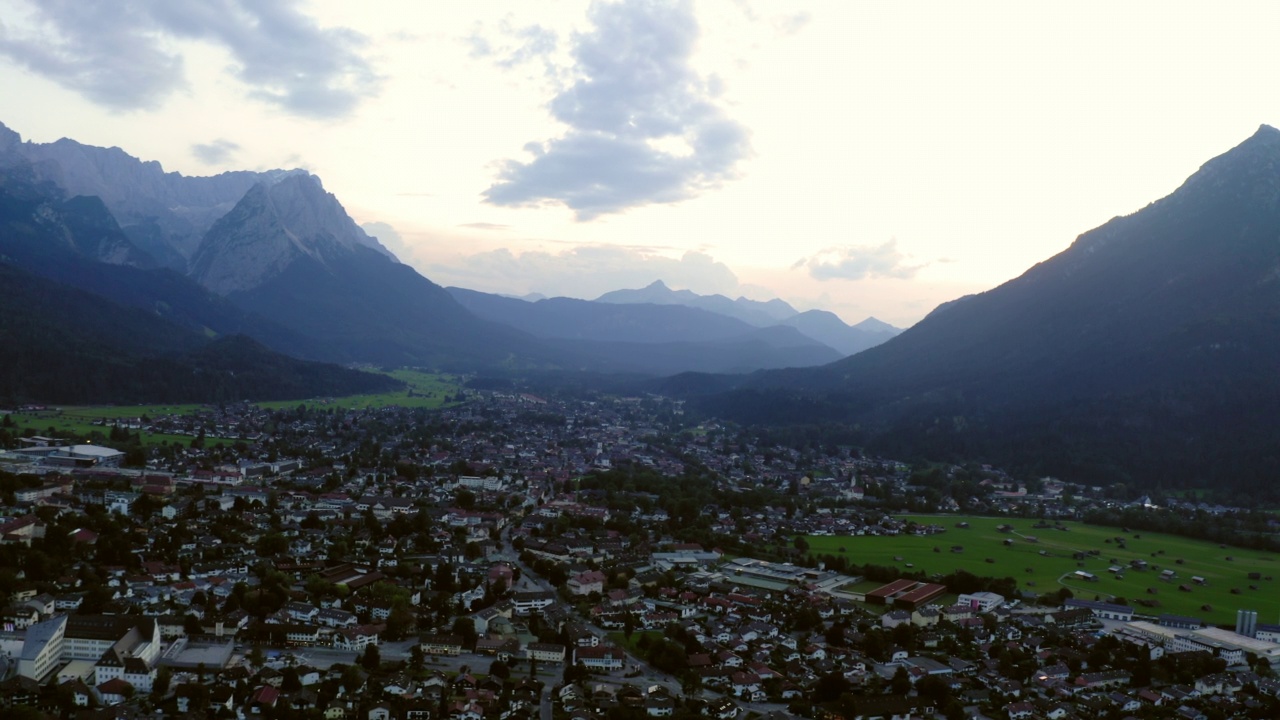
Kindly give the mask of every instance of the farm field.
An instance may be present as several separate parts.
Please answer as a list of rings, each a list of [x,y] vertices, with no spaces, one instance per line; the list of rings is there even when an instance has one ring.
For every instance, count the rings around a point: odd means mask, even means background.
[[[1231,547],[1159,533],[1135,532],[1071,522],[1057,523],[1066,529],[1035,528],[1036,519],[959,516],[906,516],[907,521],[944,526],[945,532],[925,536],[861,537],[807,536],[810,553],[842,555],[852,563],[894,566],[906,572],[945,573],[960,569],[982,576],[1015,578],[1021,588],[1041,594],[1067,586],[1077,598],[1109,600],[1122,598],[1140,614],[1157,615],[1165,613],[1198,617],[1210,623],[1234,626],[1236,609],[1257,610],[1260,623],[1280,622],[1280,560],[1280,555]],[[1160,580],[1161,570],[1173,570],[1177,576],[1171,581]],[[1093,574],[1096,582],[1074,577],[1077,570]],[[1146,570],[1131,569],[1130,562],[1140,560],[1149,564]],[[1077,561],[1075,554],[1097,551],[1098,555]],[[1014,529],[1007,534],[996,529],[1002,523]],[[1113,565],[1125,568],[1122,573],[1108,572]],[[966,530],[956,527],[961,521],[970,524]],[[1250,580],[1249,573],[1258,573],[1262,579]],[[1204,584],[1193,582],[1192,577],[1204,578]]]
[[[310,408],[364,409],[397,406],[409,408],[436,408],[444,406],[450,397],[461,389],[461,383],[454,376],[409,369],[399,369],[386,374],[407,384],[406,389],[388,393],[357,395],[347,397],[267,402],[257,403],[259,407],[270,409],[288,409],[304,405]]]
[[[94,421],[173,415],[191,415],[206,407],[199,404],[149,405],[65,406],[25,412],[14,412],[9,415],[19,432],[29,428],[36,434],[48,434],[51,429],[60,433],[69,433],[82,440],[105,443],[109,428]],[[400,368],[387,374],[406,383],[406,389],[397,392],[332,398],[266,402],[257,404],[266,409],[291,409],[302,405],[312,408],[364,409],[398,405],[413,408],[435,408],[445,405],[448,398],[460,390],[461,386],[455,377]],[[189,436],[141,432],[143,444],[150,445],[163,443],[189,445],[193,438]],[[206,446],[214,446],[234,443],[236,438],[206,437]]]
[[[204,406],[192,404],[187,405],[109,406],[67,406],[35,411],[11,413],[10,417],[19,431],[29,428],[36,434],[46,434],[52,429],[61,433],[70,433],[82,440],[90,440],[97,443],[108,444],[107,438],[110,428],[94,421],[138,418],[142,416],[157,417],[163,415],[186,415],[195,413]],[[164,442],[172,444],[189,445],[193,438],[189,436],[144,432],[140,435],[144,445],[157,445]],[[206,447],[234,443],[236,439],[206,437]]]

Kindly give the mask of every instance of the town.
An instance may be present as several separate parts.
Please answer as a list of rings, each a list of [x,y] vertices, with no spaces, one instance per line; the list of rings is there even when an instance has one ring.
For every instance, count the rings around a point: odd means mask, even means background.
[[[1159,612],[1158,602],[1077,592],[1095,577],[1084,569],[1064,573],[1080,583],[1046,587],[966,570],[925,574],[901,556],[889,568],[860,555],[859,540],[926,537],[938,559],[961,558],[966,547],[948,538],[966,531],[946,515],[1001,517],[999,545],[1028,544],[1068,523],[1107,513],[1136,526],[1147,518],[1221,517],[1224,527],[1256,520],[1248,511],[1181,498],[1119,497],[1115,489],[1010,477],[996,468],[918,467],[840,446],[754,437],[724,424],[686,419],[681,403],[657,397],[549,397],[467,388],[439,409],[391,407],[350,409],[318,402],[273,410],[244,402],[207,407],[196,413],[102,419],[96,441],[16,428],[13,417],[48,415],[49,407],[1,411],[10,448],[0,456],[0,595],[6,602],[0,639],[5,717],[232,717],[353,719],[714,717],[913,718],[1280,717],[1280,628],[1241,601],[1232,630],[1190,615]],[[1205,579],[1171,567],[1160,573],[1174,595]],[[1148,571],[1145,560],[1111,563],[1112,575]],[[186,439],[141,446],[141,431]],[[1139,533],[1108,529],[1121,548]],[[843,543],[833,555],[816,549],[828,537]],[[1271,576],[1249,573],[1260,595]],[[907,514],[938,516],[936,523],[904,519]]]

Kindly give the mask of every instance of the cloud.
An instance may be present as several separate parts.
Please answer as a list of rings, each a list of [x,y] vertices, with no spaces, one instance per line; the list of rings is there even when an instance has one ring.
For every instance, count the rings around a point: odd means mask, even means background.
[[[573,37],[574,80],[549,103],[552,116],[569,127],[562,136],[524,146],[533,159],[502,161],[496,182],[483,193],[486,200],[494,205],[522,207],[562,204],[573,210],[580,221],[641,206],[685,200],[736,177],[736,164],[750,154],[748,131],[710,101],[713,89],[689,64],[699,32],[690,2],[638,1],[594,4],[588,14],[594,29]]]
[[[780,16],[772,20],[772,24],[778,34],[782,36],[788,36],[796,34],[809,24],[812,18],[808,12],[801,11],[790,15]]]
[[[484,27],[478,25],[471,35],[464,39],[470,47],[470,55],[474,58],[490,58],[500,67],[510,69],[530,61],[539,60],[549,63],[550,57],[557,49],[559,37],[555,31],[535,24],[523,27],[514,27],[507,18],[498,24],[497,30],[486,35]],[[554,69],[548,66],[549,72]]]
[[[229,161],[241,146],[227,139],[220,138],[206,144],[192,144],[191,149],[192,154],[203,163],[211,165],[221,164]]]
[[[398,259],[408,257],[412,254],[412,249],[404,240],[401,234],[391,225],[385,222],[377,221],[362,223],[361,228],[365,233],[378,241],[388,251]]]
[[[459,225],[458,227],[462,227],[475,229],[499,231],[505,231],[509,229],[510,225],[481,222],[476,222],[474,223],[467,223]]]
[[[828,248],[808,258],[802,259],[793,265],[791,269],[807,268],[811,277],[821,281],[836,279],[857,280],[878,278],[909,279],[928,264],[911,265],[907,263],[907,258],[897,248],[897,240],[891,240],[879,246],[849,246]]]
[[[102,3],[73,0],[41,0],[30,5],[30,21],[20,30],[8,24],[0,32],[0,53],[98,104],[120,111],[158,108],[168,96],[187,86],[183,57],[173,40],[199,40],[223,47],[234,59],[230,72],[246,85],[249,96],[299,116],[330,119],[351,113],[363,98],[377,93],[380,80],[361,53],[367,42],[363,36],[343,28],[321,28],[291,0],[267,3],[250,0],[207,0],[203,2],[173,2],[169,0],[140,0],[128,3]]]
[[[429,266],[425,274],[438,282],[488,291],[517,295],[532,292],[592,299],[612,290],[643,287],[661,279],[673,288],[686,288],[702,294],[718,293],[733,296],[740,294],[742,287],[732,269],[705,253],[690,251],[677,259],[634,248],[592,245],[575,247],[556,253],[538,250],[519,253],[503,248],[464,257],[461,261]]]
[[[16,32],[11,22],[0,27],[0,53],[36,73],[45,76],[94,102],[116,110],[155,108],[168,95],[185,86],[182,57],[163,48],[147,33],[148,20],[146,11],[130,4],[85,3],[74,0],[48,0],[34,6],[33,20],[40,26],[25,34]]]

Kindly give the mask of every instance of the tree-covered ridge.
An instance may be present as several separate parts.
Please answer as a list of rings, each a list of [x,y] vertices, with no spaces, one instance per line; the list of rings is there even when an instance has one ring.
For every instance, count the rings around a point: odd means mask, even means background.
[[[956,461],[980,459],[1022,472],[1048,474],[1087,484],[1123,482],[1150,487],[1229,485],[1273,494],[1272,480],[1280,470],[1273,419],[1280,410],[1280,287],[1276,270],[1280,265],[1280,131],[1265,127],[1240,146],[1208,163],[1171,196],[1080,236],[1070,248],[995,289],[949,303],[889,342],[823,368],[758,373],[735,391],[700,399],[705,411],[756,424],[840,423],[853,430],[853,440],[891,456]]]
[[[400,384],[389,377],[287,358],[241,336],[211,341],[140,310],[123,308],[98,297],[32,275],[0,262],[0,351],[0,397],[9,401],[67,403],[210,402],[246,399],[267,400],[386,391]]]

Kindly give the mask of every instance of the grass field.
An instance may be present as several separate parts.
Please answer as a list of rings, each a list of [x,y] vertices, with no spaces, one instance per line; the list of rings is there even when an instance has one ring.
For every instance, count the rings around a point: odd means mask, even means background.
[[[607,640],[614,645],[624,648],[633,654],[643,654],[639,648],[639,641],[642,636],[647,636],[650,643],[661,640],[664,636],[664,633],[659,631],[647,631],[635,630],[628,641],[624,632],[611,632],[607,634]]]
[[[143,405],[69,406],[29,412],[12,413],[11,417],[19,431],[29,428],[37,434],[47,434],[51,430],[72,434],[79,439],[105,442],[110,427],[95,425],[95,421],[173,415],[191,415],[207,406],[197,404]],[[462,388],[456,377],[406,369],[386,373],[406,383],[406,389],[392,393],[370,394],[336,398],[265,402],[257,405],[267,409],[288,409],[303,405],[314,408],[362,409],[393,406],[417,408],[436,408],[442,406]],[[193,438],[187,436],[142,432],[143,444],[150,445],[164,442],[189,445]],[[207,447],[234,443],[235,439],[208,437]]]
[[[807,536],[811,553],[842,555],[852,563],[896,566],[905,572],[946,573],[959,569],[982,576],[1015,578],[1021,588],[1041,593],[1054,591],[1065,584],[1081,599],[1125,598],[1140,614],[1173,614],[1194,616],[1216,624],[1234,625],[1236,609],[1257,610],[1260,623],[1275,623],[1280,616],[1280,581],[1266,577],[1280,576],[1280,554],[1234,548],[1165,534],[1137,532],[1064,521],[1065,530],[1033,528],[1034,520],[954,516],[910,517],[921,524],[938,524],[948,529],[944,533],[928,536],[862,537]],[[1128,568],[1131,560],[1146,560],[1150,569],[1141,571]],[[1094,574],[1096,582],[1071,577],[1077,570]],[[1167,582],[1159,579],[1161,570],[1174,570],[1177,578]],[[1099,554],[1079,562],[1073,554],[1097,550]],[[1107,570],[1114,565],[1125,567],[1122,579]],[[1002,533],[995,528],[1003,523],[1013,526],[1013,533]],[[1155,608],[1138,605],[1141,600],[1159,602]],[[1206,579],[1204,586],[1192,582],[1193,575]],[[1260,573],[1264,579],[1248,580],[1250,572]],[[969,529],[956,528],[958,522],[969,522]],[[1191,588],[1189,592],[1178,590],[1181,584]],[[1115,540],[1122,537],[1125,541],[1123,549]],[[962,546],[961,552],[952,552],[952,546]]]
[[[59,432],[72,434],[81,440],[106,441],[110,428],[106,426],[93,424],[99,420],[113,420],[125,418],[156,417],[164,415],[185,415],[194,413],[204,406],[198,405],[151,405],[147,406],[70,406],[38,411],[11,414],[11,418],[19,430],[30,428],[37,434],[47,434],[52,429]],[[142,432],[143,445],[157,445],[163,443],[189,445],[193,438],[189,436]],[[206,447],[234,443],[235,439],[207,437]]]
[[[347,397],[268,402],[258,403],[260,407],[271,409],[286,409],[304,405],[315,408],[363,409],[396,406],[411,408],[438,408],[447,404],[447,399],[462,389],[457,377],[409,369],[402,369],[385,373],[407,384],[406,389],[388,393],[357,395]]]

